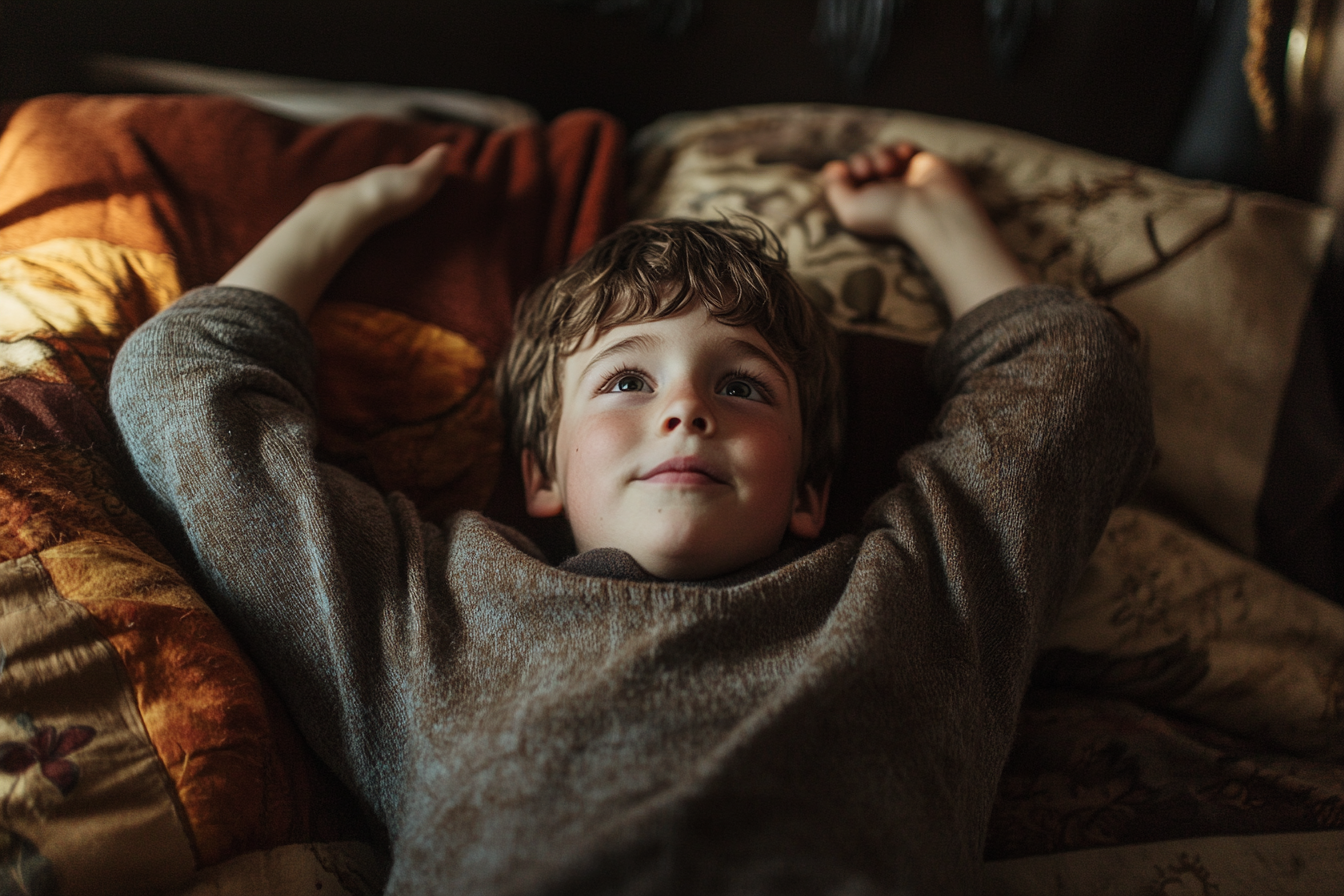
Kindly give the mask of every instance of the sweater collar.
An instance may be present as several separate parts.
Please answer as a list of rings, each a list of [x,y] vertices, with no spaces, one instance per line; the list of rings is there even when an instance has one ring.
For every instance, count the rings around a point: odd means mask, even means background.
[[[646,583],[668,581],[649,574],[628,552],[614,548],[596,548],[570,557],[558,565],[559,569],[572,573],[616,580]],[[817,546],[814,542],[789,538],[775,554],[742,568],[713,579],[699,580],[693,584],[714,587],[727,587],[745,583],[773,571],[805,554]]]

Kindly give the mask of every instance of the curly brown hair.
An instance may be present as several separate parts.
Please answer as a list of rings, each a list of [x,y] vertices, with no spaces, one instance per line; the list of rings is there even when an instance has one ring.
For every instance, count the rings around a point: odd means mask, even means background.
[[[803,453],[799,484],[823,485],[839,461],[843,414],[837,342],[834,330],[788,272],[786,254],[777,237],[762,224],[748,217],[713,221],[674,219],[630,222],[598,242],[568,268],[524,297],[516,310],[513,338],[497,369],[496,388],[515,452],[530,449],[547,472],[552,469],[554,446],[561,410],[563,363],[591,331],[603,332],[618,325],[674,316],[696,300],[716,319],[729,326],[753,326],[796,377],[803,430]]]

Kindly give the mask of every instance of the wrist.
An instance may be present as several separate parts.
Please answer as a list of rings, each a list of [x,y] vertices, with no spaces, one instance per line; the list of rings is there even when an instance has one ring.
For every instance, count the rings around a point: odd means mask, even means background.
[[[903,223],[903,236],[919,256],[942,290],[952,317],[957,318],[976,306],[1008,289],[1030,284],[1032,280],[1009,247],[982,207],[977,204],[942,203],[935,210],[924,209],[917,226],[908,220]]]
[[[374,211],[363,197],[346,182],[321,187],[308,196],[291,216],[299,220],[299,225],[316,246],[327,252],[341,255],[343,260],[378,227],[372,220]]]
[[[338,196],[336,191],[324,188],[314,192],[281,222],[219,281],[220,285],[246,287],[271,294],[292,307],[306,320],[326,286],[368,233],[357,210],[347,197]]]
[[[1031,284],[1033,280],[1005,246],[989,252],[985,246],[968,245],[961,256],[961,262],[928,267],[941,287],[952,319],[957,319],[975,307],[1007,290]]]

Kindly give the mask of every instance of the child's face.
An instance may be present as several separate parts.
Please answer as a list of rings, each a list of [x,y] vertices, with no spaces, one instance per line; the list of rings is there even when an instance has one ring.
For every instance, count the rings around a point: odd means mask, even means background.
[[[714,319],[700,304],[694,304],[675,317],[616,326],[598,335],[592,334],[564,361],[561,416],[555,445],[554,476],[547,478],[530,452],[524,452],[523,468],[529,511],[538,517],[566,513],[579,551],[605,547],[624,549],[649,573],[671,579],[705,579],[738,569],[777,551],[786,532],[816,538],[824,520],[826,491],[798,485],[802,448],[802,425],[795,377],[753,327],[731,327]]]

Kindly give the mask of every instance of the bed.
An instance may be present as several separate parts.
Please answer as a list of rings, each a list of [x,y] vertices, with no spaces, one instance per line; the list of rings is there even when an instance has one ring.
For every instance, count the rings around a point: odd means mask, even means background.
[[[424,209],[369,241],[329,290],[311,324],[320,353],[321,456],[384,489],[404,491],[429,518],[482,507],[560,553],[564,535],[525,519],[490,385],[516,296],[628,216],[754,214],[781,235],[801,283],[843,332],[850,420],[830,528],[844,529],[893,478],[898,451],[920,439],[937,408],[920,372],[924,350],[944,326],[934,285],[905,246],[865,242],[838,231],[812,179],[823,161],[898,135],[960,161],[1019,255],[1040,279],[1085,290],[1125,311],[1142,330],[1153,378],[1160,459],[1141,498],[1118,511],[1041,655],[988,833],[992,893],[1334,893],[1344,877],[1344,608],[1250,559],[1267,536],[1263,506],[1294,492],[1282,484],[1285,407],[1335,220],[1327,210],[1275,196],[1196,182],[1001,129],[885,109],[826,105],[741,107],[663,118],[629,138],[609,114],[582,110],[542,123],[507,105],[470,123],[363,116],[325,124],[300,123],[224,96],[53,95],[0,107],[0,791],[0,893],[378,893],[386,846],[310,752],[268,686],[143,520],[107,410],[105,384],[116,349],[132,330],[192,286],[213,281],[314,187],[447,141],[451,174],[443,192]],[[1328,471],[1332,444],[1298,446]]]

